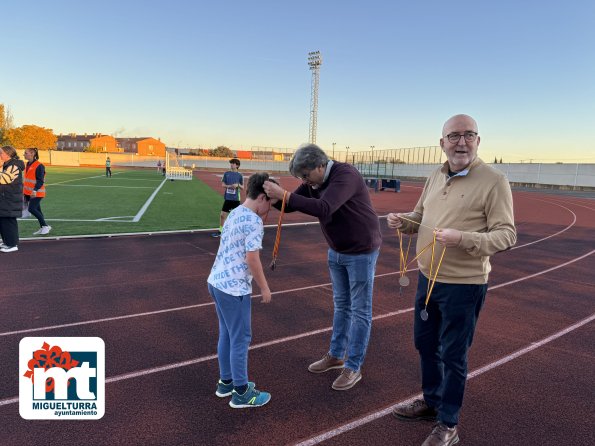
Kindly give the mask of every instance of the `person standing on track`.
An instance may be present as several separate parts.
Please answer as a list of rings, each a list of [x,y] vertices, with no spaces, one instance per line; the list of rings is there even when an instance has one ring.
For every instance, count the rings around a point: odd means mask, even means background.
[[[23,209],[23,177],[24,163],[20,160],[15,148],[11,146],[3,146],[0,150],[0,162],[2,164],[0,168],[0,236],[3,240],[0,244],[0,252],[8,253],[18,251],[19,234],[17,218],[21,217]]]
[[[224,195],[224,201],[220,215],[220,226],[218,231],[212,234],[213,237],[220,237],[222,229],[229,212],[239,206],[241,202],[241,196],[240,191],[244,189],[243,178],[242,174],[238,172],[240,165],[239,159],[234,158],[229,160],[230,166],[230,170],[224,173],[222,179],[222,185],[225,190]]]
[[[49,233],[52,228],[46,222],[40,206],[40,202],[46,196],[45,183],[45,166],[39,162],[38,148],[27,148],[24,152],[24,156],[27,161],[24,178],[24,186],[23,193],[28,212],[37,218],[41,228],[32,235],[45,235]]]
[[[271,395],[256,389],[254,383],[248,381],[248,350],[251,340],[251,307],[252,279],[256,280],[261,291],[263,303],[270,303],[271,293],[263,271],[259,252],[262,248],[264,229],[263,219],[268,213],[273,202],[264,192],[263,183],[270,178],[266,173],[252,174],[248,181],[247,196],[243,204],[232,210],[222,229],[221,240],[214,264],[207,280],[209,292],[214,301],[219,322],[218,356],[220,375],[216,391],[218,397],[232,396],[229,405],[234,408],[245,408],[262,406],[269,402]]]
[[[263,187],[269,197],[280,200],[286,195],[286,212],[299,211],[318,218],[329,247],[328,262],[332,285],[334,306],[333,328],[329,351],[319,360],[311,364],[307,369],[313,373],[321,373],[334,369],[342,370],[331,386],[335,390],[349,390],[363,378],[361,371],[370,337],[372,320],[372,302],[375,268],[381,242],[381,235],[378,217],[371,203],[368,189],[362,176],[353,165],[330,160],[321,148],[311,143],[301,147],[296,151],[289,164],[289,172],[303,182],[294,192],[288,192],[269,180]]]
[[[437,420],[436,424],[422,446],[448,446],[459,442],[457,425],[462,404],[467,374],[467,355],[472,342],[477,320],[485,300],[491,255],[508,249],[516,243],[512,195],[508,180],[503,173],[484,163],[477,155],[480,139],[476,121],[468,115],[455,115],[444,123],[440,145],[447,158],[443,166],[433,172],[427,180],[420,198],[413,212],[401,214],[389,213],[387,217],[388,227],[408,233],[417,232],[417,252],[435,241],[437,245],[435,258],[430,248],[418,258],[419,273],[414,312],[414,342],[420,356],[423,397],[409,404],[398,405],[393,411],[393,416],[406,421]],[[443,249],[447,250],[442,262],[438,261]],[[435,280],[433,287],[430,278]]]

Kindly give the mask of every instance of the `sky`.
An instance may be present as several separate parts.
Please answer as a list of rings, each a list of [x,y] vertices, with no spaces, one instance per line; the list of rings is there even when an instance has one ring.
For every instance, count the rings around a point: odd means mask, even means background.
[[[97,2],[43,1],[4,2],[2,9],[3,50],[0,65],[0,102],[10,107],[16,126],[31,124],[53,129],[54,133],[103,133],[121,137],[154,136],[172,147],[212,148],[223,145],[239,151],[258,147],[295,148],[308,141],[312,74],[306,62],[309,51],[322,52],[318,104],[317,144],[330,154],[334,142],[337,152],[349,146],[351,152],[439,145],[443,122],[454,114],[466,113],[477,119],[481,141],[478,155],[486,161],[503,158],[504,162],[595,162],[595,3],[591,0],[473,0],[363,1],[307,0],[297,1],[105,0]]]

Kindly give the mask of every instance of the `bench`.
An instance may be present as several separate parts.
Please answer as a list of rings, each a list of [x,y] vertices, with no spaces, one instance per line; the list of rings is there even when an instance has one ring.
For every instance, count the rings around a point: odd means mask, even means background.
[[[366,177],[365,180],[367,186],[374,189],[375,192],[382,191],[386,189],[394,189],[395,192],[400,192],[400,180],[396,179],[385,179],[370,177]]]

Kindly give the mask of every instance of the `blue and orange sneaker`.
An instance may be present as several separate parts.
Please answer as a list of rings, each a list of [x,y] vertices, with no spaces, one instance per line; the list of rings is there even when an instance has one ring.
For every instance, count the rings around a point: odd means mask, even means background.
[[[220,397],[221,398],[231,396],[234,387],[233,382],[226,384],[220,379],[219,380],[217,386],[216,393],[215,391],[216,396]],[[252,384],[254,385],[254,383],[250,382],[249,385]]]
[[[243,395],[238,394],[234,389],[232,392],[232,397],[229,404],[232,408],[245,408],[258,407],[262,406],[266,404],[270,401],[271,397],[270,393],[260,391],[255,388],[255,384],[251,382],[248,383],[248,388]]]

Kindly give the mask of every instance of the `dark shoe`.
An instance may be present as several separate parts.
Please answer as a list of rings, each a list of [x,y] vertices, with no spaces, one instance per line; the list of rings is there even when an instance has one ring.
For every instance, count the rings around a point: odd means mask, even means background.
[[[308,370],[313,373],[322,373],[332,369],[344,368],[344,360],[331,356],[330,352],[327,352],[323,358],[309,365]]]
[[[434,426],[432,433],[427,437],[422,446],[450,446],[455,444],[459,442],[459,438],[458,434],[457,425],[449,429],[444,423],[439,423]]]
[[[410,421],[418,421],[423,420],[432,421],[436,420],[437,413],[435,409],[428,406],[423,398],[415,400],[411,403],[397,405],[392,411],[393,416],[401,420]]]
[[[338,378],[333,382],[332,387],[335,390],[346,390],[350,389],[362,379],[361,371],[356,372],[348,368],[344,368]]]
[[[221,236],[221,232],[219,231],[216,232],[211,234],[211,237],[218,238],[222,237]]]

